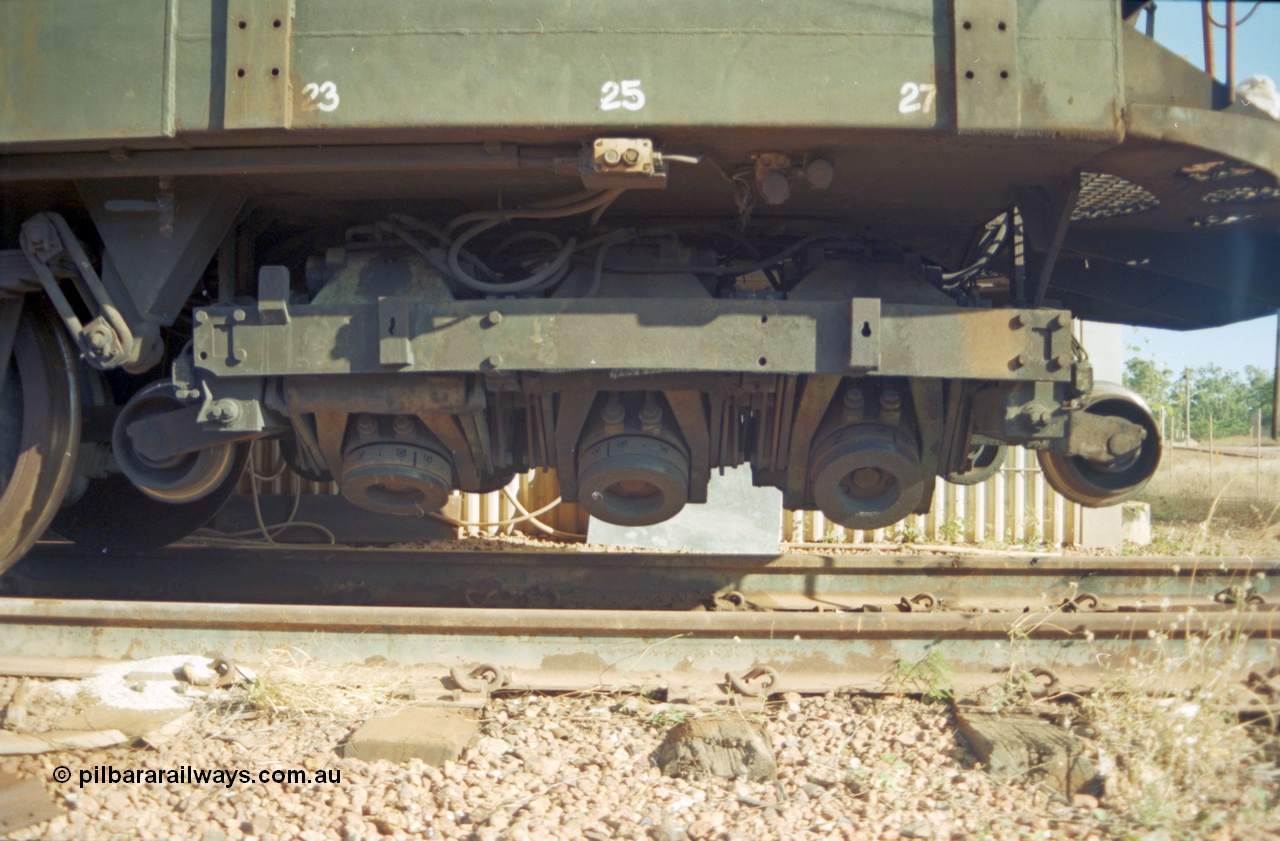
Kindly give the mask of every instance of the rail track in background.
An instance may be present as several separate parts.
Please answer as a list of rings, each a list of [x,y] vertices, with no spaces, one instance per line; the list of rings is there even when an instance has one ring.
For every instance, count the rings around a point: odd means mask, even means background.
[[[331,663],[396,662],[414,683],[445,701],[481,665],[517,690],[663,690],[671,697],[728,698],[735,681],[748,692],[890,691],[913,664],[944,661],[957,692],[975,691],[1015,672],[1035,672],[1051,691],[1084,691],[1152,651],[1177,661],[1208,638],[1225,640],[1222,667],[1263,676],[1280,658],[1280,559],[1246,559],[821,555],[737,556],[526,551],[461,551],[314,549],[242,549],[189,545],[137,556],[85,554],[68,545],[43,544],[0,581],[0,669],[37,675],[54,658],[132,659],[182,652],[224,655],[245,662],[263,662],[282,650]]]

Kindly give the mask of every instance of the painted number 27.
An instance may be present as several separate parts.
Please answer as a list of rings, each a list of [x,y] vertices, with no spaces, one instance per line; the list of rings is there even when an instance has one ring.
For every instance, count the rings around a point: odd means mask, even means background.
[[[318,109],[325,112],[331,112],[337,109],[340,102],[336,86],[332,81],[326,81],[320,84],[314,83],[309,83],[303,87],[302,93],[303,100],[302,105],[302,111],[312,111]]]
[[[646,99],[641,87],[641,80],[623,80],[619,82],[610,80],[604,83],[601,90],[600,110],[609,111],[623,108],[633,111],[637,111],[644,107]]]
[[[900,88],[901,99],[898,106],[899,112],[905,114],[919,112],[926,114],[932,112],[936,91],[936,85],[929,83],[918,84],[913,82],[907,82]]]

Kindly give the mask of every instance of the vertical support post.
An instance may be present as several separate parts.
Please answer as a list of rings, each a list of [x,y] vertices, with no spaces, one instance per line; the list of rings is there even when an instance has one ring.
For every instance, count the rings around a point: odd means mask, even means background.
[[[1184,437],[1184,443],[1189,443],[1191,439],[1190,430],[1190,388],[1191,372],[1189,367],[1184,369],[1184,416],[1185,420]]]
[[[1212,77],[1215,72],[1215,65],[1211,17],[1210,0],[1202,0],[1202,26],[1205,72]]]
[[[1271,437],[1273,441],[1280,441],[1280,310],[1277,311],[1276,347],[1275,358],[1275,368],[1273,382],[1273,397],[1271,431]]]
[[[1255,497],[1261,498],[1260,489],[1260,481],[1262,450],[1262,409],[1256,409],[1255,412],[1257,434],[1256,439],[1255,480]]]
[[[1026,542],[1026,460],[1027,451],[1020,447],[1015,449],[1013,485],[1013,541],[1022,544]]]
[[[1226,85],[1228,92],[1229,102],[1233,103],[1235,99],[1235,32],[1236,28],[1235,9],[1235,0],[1226,0],[1226,16],[1225,27],[1226,31],[1225,56],[1225,71]]]
[[[1050,542],[1049,519],[1049,514],[1046,508],[1045,482],[1042,474],[1037,468],[1031,480],[1034,508],[1038,534],[1033,536],[1038,538],[1039,542],[1045,543]],[[1030,463],[1030,459],[1026,459],[1025,463]]]
[[[1064,497],[1051,490],[1051,495],[1053,515],[1053,544],[1060,547],[1066,543],[1068,531],[1067,524],[1067,503]],[[1039,480],[1043,484],[1044,480],[1042,475]]]
[[[1209,470],[1210,496],[1214,496],[1214,465],[1216,458],[1216,454],[1214,446],[1214,429],[1213,414],[1211,409],[1208,416],[1209,454]]]

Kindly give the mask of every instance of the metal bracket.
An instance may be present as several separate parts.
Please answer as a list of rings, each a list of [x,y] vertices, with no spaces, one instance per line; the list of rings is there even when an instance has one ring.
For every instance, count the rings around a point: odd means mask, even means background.
[[[502,688],[510,681],[506,673],[501,667],[488,664],[481,664],[467,671],[457,667],[451,668],[449,674],[456,688],[453,691],[453,700],[457,705],[481,708],[486,704],[491,692]]]
[[[1069,416],[1067,435],[1062,442],[1067,453],[1101,463],[1122,462],[1141,447],[1146,437],[1146,431],[1143,426],[1120,417],[1103,416],[1084,411],[1072,411]]]
[[[76,187],[103,242],[102,282],[130,324],[167,326],[173,324],[185,308],[190,295],[223,240],[243,202],[239,187],[228,179],[208,178],[136,178],[78,181]],[[136,206],[150,205],[149,213],[126,209]],[[161,205],[168,201],[170,210],[160,212]]]
[[[265,434],[260,408],[255,411],[254,401],[214,400],[214,411],[225,411],[230,422],[248,417],[250,426],[256,425],[259,429],[233,428],[229,422],[227,429],[209,430],[203,428],[198,421],[209,413],[203,406],[193,405],[173,411],[149,415],[129,424],[126,430],[136,452],[152,462],[159,462],[213,447],[261,438]]]
[[[954,0],[954,38],[956,109],[956,126],[959,133],[976,133],[1014,130],[1021,124],[1021,100],[1018,72],[1017,0]]]
[[[290,61],[292,49],[291,0],[229,0],[227,6],[226,66],[224,110],[224,128],[233,129],[290,127],[292,113],[290,98]]]
[[[909,599],[904,596],[899,601],[896,606],[899,611],[906,613],[917,612],[926,613],[931,612],[939,605],[939,601],[933,594],[926,592],[922,592]]]
[[[48,297],[89,364],[103,371],[122,367],[135,374],[145,371],[158,362],[164,351],[155,328],[140,330],[136,336],[97,273],[80,243],[62,216],[56,213],[39,213],[24,222],[20,238],[22,249]],[[70,276],[81,301],[93,317],[84,323],[63,292],[50,266],[65,256],[72,267],[62,273]]]
[[[290,272],[286,266],[273,265],[260,267],[258,281],[258,315],[261,324],[285,325],[289,323]]]
[[[667,172],[659,154],[655,154],[653,140],[646,138],[597,138],[591,148],[583,150],[581,161],[581,176],[585,187],[589,189],[638,188],[660,189],[665,187]]]
[[[736,707],[750,709],[754,711],[762,711],[766,700],[771,696],[782,692],[780,674],[771,666],[756,666],[740,677],[730,672],[726,673],[725,678],[731,703]]]

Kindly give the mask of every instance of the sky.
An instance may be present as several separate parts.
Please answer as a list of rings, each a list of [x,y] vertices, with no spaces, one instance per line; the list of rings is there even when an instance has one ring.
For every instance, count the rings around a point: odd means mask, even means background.
[[[1229,370],[1243,371],[1248,364],[1271,371],[1275,363],[1277,319],[1274,315],[1225,327],[1194,331],[1177,331],[1124,327],[1124,341],[1127,348],[1138,346],[1137,356],[1154,360],[1177,371],[1213,363]],[[1254,74],[1266,75],[1280,83],[1280,49],[1276,46],[1280,36],[1280,3],[1264,2],[1249,21],[1236,29],[1236,80],[1240,81]],[[1155,39],[1177,54],[1185,56],[1198,67],[1203,67],[1203,44],[1199,1],[1193,0],[1158,0],[1155,22]],[[1225,31],[1215,27],[1215,59],[1219,63],[1215,74],[1220,80],[1225,77]],[[1237,20],[1247,14],[1254,4],[1245,0],[1235,3]],[[1212,2],[1214,19],[1225,22],[1225,2]],[[1145,20],[1139,19],[1138,26],[1145,29]]]

